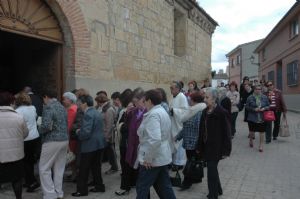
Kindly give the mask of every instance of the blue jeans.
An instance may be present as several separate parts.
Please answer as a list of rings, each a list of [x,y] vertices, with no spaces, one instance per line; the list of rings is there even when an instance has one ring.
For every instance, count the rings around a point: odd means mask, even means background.
[[[150,169],[146,169],[144,166],[140,165],[139,173],[137,182],[136,187],[137,196],[136,199],[147,199],[149,196],[150,191],[150,187],[153,185],[156,192],[161,199],[176,199],[171,183],[168,171],[168,167],[166,166],[154,167]]]

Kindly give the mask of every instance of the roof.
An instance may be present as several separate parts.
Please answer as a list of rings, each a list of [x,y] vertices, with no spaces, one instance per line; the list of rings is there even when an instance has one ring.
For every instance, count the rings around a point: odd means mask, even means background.
[[[284,28],[286,23],[289,22],[290,18],[291,18],[299,12],[296,11],[300,10],[300,1],[298,0],[296,0],[295,4],[290,8],[290,9],[276,25],[266,37],[260,45],[256,48],[254,52],[257,53],[266,46],[268,42],[272,40],[277,34],[281,30]]]
[[[258,42],[262,42],[263,40],[264,39],[260,39],[258,40],[257,40],[249,42],[242,44],[239,45],[228,53],[227,52],[226,57],[228,57],[234,53],[241,48],[247,45],[252,44]]]
[[[194,0],[188,0],[191,2],[196,6],[194,7],[197,7],[200,12],[205,15],[212,24],[216,26],[220,26],[219,25],[206,11]]]

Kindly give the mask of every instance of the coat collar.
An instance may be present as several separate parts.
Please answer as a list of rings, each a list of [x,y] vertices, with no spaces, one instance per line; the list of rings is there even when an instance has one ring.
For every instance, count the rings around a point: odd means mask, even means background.
[[[10,111],[11,112],[17,112],[10,106],[0,106],[0,111],[2,112],[6,112]]]

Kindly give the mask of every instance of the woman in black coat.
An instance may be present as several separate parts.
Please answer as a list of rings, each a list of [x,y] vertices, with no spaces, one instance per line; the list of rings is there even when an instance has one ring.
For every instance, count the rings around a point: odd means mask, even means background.
[[[223,193],[220,181],[217,167],[220,160],[230,155],[231,151],[231,137],[229,113],[216,102],[218,98],[218,94],[216,89],[210,88],[206,92],[205,96],[205,100],[207,107],[203,112],[201,117],[200,126],[200,136],[198,142],[198,150],[200,154],[207,162],[207,171],[208,187],[209,191],[208,198],[211,199],[217,199],[219,195]]]

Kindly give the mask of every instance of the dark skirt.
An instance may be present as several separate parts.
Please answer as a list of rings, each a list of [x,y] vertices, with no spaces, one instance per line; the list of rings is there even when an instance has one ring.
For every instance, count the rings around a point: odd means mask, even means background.
[[[248,120],[248,125],[249,131],[256,132],[266,132],[266,124],[265,122],[261,123],[256,123],[249,121]]]
[[[23,178],[24,176],[24,168],[23,159],[17,161],[5,163],[0,163],[0,183],[4,183],[17,181]]]

